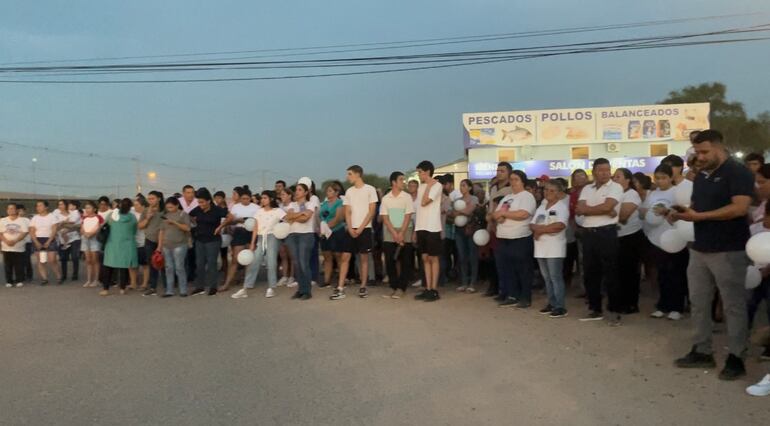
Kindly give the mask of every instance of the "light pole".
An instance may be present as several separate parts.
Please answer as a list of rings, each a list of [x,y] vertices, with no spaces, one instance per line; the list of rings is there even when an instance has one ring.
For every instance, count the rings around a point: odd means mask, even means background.
[[[34,198],[37,198],[36,176],[36,165],[37,161],[38,161],[36,157],[33,157],[32,160],[33,181],[33,192]]]

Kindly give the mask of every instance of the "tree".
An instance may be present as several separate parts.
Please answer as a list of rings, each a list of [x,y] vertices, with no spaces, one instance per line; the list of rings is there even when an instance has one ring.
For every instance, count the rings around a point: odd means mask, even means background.
[[[710,127],[723,133],[727,145],[733,150],[758,151],[762,152],[770,148],[770,112],[763,112],[753,119],[749,118],[740,102],[729,102],[726,98],[727,87],[722,83],[716,82],[701,84],[697,86],[687,86],[680,90],[669,92],[668,97],[659,103],[664,104],[688,103],[697,102],[710,102]]]

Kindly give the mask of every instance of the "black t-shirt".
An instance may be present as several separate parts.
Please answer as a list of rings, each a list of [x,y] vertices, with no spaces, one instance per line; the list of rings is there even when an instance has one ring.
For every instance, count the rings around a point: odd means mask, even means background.
[[[190,213],[190,217],[194,219],[196,225],[193,230],[194,239],[203,243],[221,240],[221,235],[213,235],[216,229],[227,215],[227,209],[212,205],[206,213],[199,207],[194,208]]]
[[[702,173],[697,176],[694,182],[692,197],[692,208],[698,212],[712,211],[730,204],[733,196],[751,196],[754,192],[754,178],[751,172],[741,164],[729,158],[718,168],[708,175]],[[694,223],[695,239],[692,248],[697,251],[705,252],[743,251],[750,236],[748,218],[744,216],[725,221],[700,221]]]

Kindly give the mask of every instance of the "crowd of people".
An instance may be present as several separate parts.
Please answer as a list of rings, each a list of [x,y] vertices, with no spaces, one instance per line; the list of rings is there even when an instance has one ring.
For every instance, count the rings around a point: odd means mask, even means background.
[[[691,134],[692,149],[683,157],[667,155],[651,176],[621,168],[612,171],[608,159],[595,159],[590,176],[583,170],[574,170],[570,179],[542,177],[535,179],[501,161],[491,182],[461,181],[457,189],[452,175],[434,176],[434,164],[425,160],[416,165],[417,179],[407,181],[402,171],[389,174],[390,188],[375,188],[364,181],[364,169],[356,164],[347,169],[347,186],[336,180],[319,190],[307,176],[292,185],[277,180],[273,189],[253,194],[247,185],[234,188],[231,195],[185,185],[181,193],[166,198],[159,190],[119,200],[60,201],[52,211],[47,201],[36,201],[32,218],[21,204],[9,204],[0,227],[7,288],[17,288],[33,280],[33,256],[41,285],[80,280],[80,261],[85,261],[85,287],[101,287],[100,294],[106,297],[115,286],[121,294],[134,289],[146,296],[183,297],[232,291],[232,299],[249,298],[264,265],[266,272],[265,298],[275,297],[279,286],[294,288],[292,299],[309,300],[315,288],[331,288],[330,301],[345,300],[349,287],[358,284],[357,296],[367,299],[370,285],[389,284],[387,299],[402,299],[410,287],[417,289],[413,299],[429,302],[441,300],[439,290],[455,280],[457,293],[471,294],[479,291],[504,308],[529,309],[533,301],[533,287],[543,286],[547,298],[539,313],[554,319],[568,316],[566,290],[571,285],[579,286],[588,308],[579,321],[606,321],[613,326],[621,325],[623,316],[639,314],[640,283],[644,278],[657,284],[659,298],[650,317],[678,321],[689,312],[694,330],[692,351],[674,362],[679,368],[715,368],[712,341],[714,320],[726,322],[729,353],[719,377],[728,381],[744,376],[749,331],[763,301],[770,322],[770,267],[760,264],[761,284],[747,291],[745,283],[749,261],[744,247],[752,234],[770,231],[770,166],[759,153],[746,156],[742,164],[730,156],[718,131],[708,130]],[[686,224],[693,233],[686,245],[671,250],[670,231]],[[753,395],[770,395],[770,374],[746,390]],[[770,342],[766,342],[760,359],[770,360]],[[676,195],[689,194],[685,203]]]

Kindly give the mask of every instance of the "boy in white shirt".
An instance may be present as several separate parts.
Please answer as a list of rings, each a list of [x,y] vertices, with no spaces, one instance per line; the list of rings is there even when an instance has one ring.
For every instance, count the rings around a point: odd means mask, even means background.
[[[415,232],[415,239],[423,261],[425,274],[425,290],[414,297],[419,300],[435,301],[440,298],[437,289],[438,282],[440,257],[443,251],[443,244],[441,236],[443,225],[441,218],[441,208],[442,186],[432,176],[434,172],[434,165],[429,161],[422,161],[417,166],[417,170],[420,181],[417,197],[419,204],[416,211]]]

